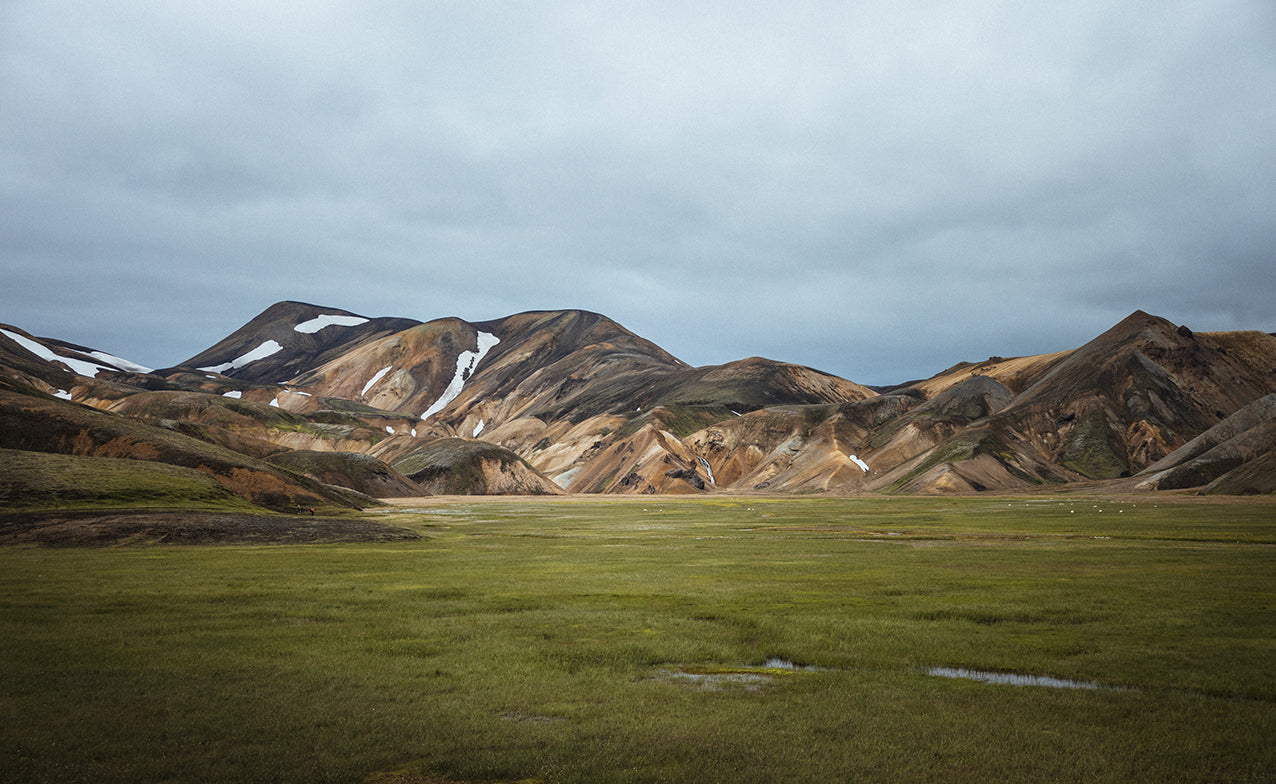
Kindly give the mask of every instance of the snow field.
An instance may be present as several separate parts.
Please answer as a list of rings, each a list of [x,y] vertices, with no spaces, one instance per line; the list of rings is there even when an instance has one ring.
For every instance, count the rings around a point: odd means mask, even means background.
[[[323,314],[296,325],[293,330],[300,333],[313,334],[328,326],[340,326],[351,327],[366,323],[368,319],[356,316],[347,316],[332,314]]]
[[[229,362],[214,366],[197,368],[202,371],[216,373],[221,373],[242,367],[250,363],[273,355],[284,348],[274,340],[267,340],[261,345],[238,358]]]
[[[472,374],[477,365],[491,348],[500,342],[494,334],[479,332],[477,338],[477,351],[463,351],[458,354],[455,374],[441,396],[420,416],[424,420],[437,413],[458,397],[462,391],[465,383]]]
[[[710,484],[716,485],[716,481],[711,467],[708,461],[703,457],[697,456],[697,459],[703,468],[706,470]]]
[[[386,367],[377,372],[363,387],[360,393],[361,397],[367,394],[369,390],[389,372],[392,368],[392,366],[386,366]]]
[[[96,351],[91,351],[89,355],[106,363],[122,370],[130,372],[143,373],[151,373],[153,369],[129,361],[104,352]]]
[[[97,373],[102,371],[115,372],[124,368],[120,366],[111,367],[58,355],[42,344],[18,334],[8,330],[0,329],[0,333],[2,333],[39,358],[48,362],[59,362],[65,364],[76,374],[92,378],[96,377]]]

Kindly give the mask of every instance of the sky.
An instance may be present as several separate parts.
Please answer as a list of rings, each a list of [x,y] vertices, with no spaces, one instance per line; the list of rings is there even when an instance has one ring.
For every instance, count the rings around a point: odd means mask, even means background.
[[[752,0],[669,2],[223,0],[219,2],[0,0],[0,320],[38,335],[80,343],[154,368],[174,365],[213,344],[278,300],[299,300],[375,317],[494,319],[528,310],[575,308],[601,312],[695,366],[759,356],[812,366],[869,385],[925,378],[957,362],[1077,348],[1139,308],[1196,330],[1276,329],[1276,7],[1270,0],[1074,0],[1069,3]]]

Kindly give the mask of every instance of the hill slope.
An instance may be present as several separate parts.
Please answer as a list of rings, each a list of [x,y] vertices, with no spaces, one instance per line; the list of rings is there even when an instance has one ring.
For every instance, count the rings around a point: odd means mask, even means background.
[[[601,314],[584,311],[533,311],[484,322],[374,318],[300,302],[280,302],[178,367],[151,372],[104,353],[31,336],[14,326],[0,329],[0,388],[21,434],[0,445],[13,449],[128,456],[179,465],[221,465],[209,475],[258,477],[235,491],[255,503],[290,503],[303,495],[339,504],[332,481],[362,492],[658,492],[928,493],[1009,490],[1136,477],[1141,486],[1271,492],[1250,476],[1271,458],[1267,396],[1276,393],[1276,337],[1260,332],[1196,333],[1139,310],[1079,348],[1044,355],[959,363],[929,379],[878,391],[814,369],[757,357],[696,369]]]

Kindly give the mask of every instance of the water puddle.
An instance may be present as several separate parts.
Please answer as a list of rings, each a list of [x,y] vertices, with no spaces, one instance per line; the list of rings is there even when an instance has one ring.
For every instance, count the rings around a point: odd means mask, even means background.
[[[929,667],[924,671],[929,675],[939,677],[974,680],[983,683],[996,685],[1032,686],[1053,688],[1095,690],[1107,688],[1097,683],[1071,680],[1054,677],[983,671],[961,668],[939,667]]]
[[[715,691],[730,688],[741,688],[747,691],[760,691],[763,686],[772,680],[772,676],[758,673],[742,672],[719,672],[707,673],[682,670],[671,670],[668,675],[672,680],[685,682],[703,689]]]
[[[777,670],[799,672],[799,671],[812,672],[820,671],[822,668],[809,665],[799,665],[787,660],[776,658],[770,658],[763,663],[762,668],[769,670]]]
[[[809,665],[799,665],[785,659],[771,658],[759,665],[732,666],[718,665],[695,666],[687,665],[666,668],[660,671],[660,679],[684,684],[711,691],[734,689],[757,692],[776,680],[805,672],[824,672],[828,669]],[[928,676],[969,680],[991,685],[1003,685],[1085,690],[1127,691],[1124,687],[1104,685],[1096,682],[1073,680],[1051,676],[977,670],[973,669],[935,666],[925,668],[921,671]]]
[[[753,692],[759,691],[778,677],[784,677],[792,673],[821,671],[819,667],[798,665],[790,661],[772,657],[760,665],[736,667],[681,667],[665,670],[662,676],[672,681],[685,683],[702,689],[715,691],[727,689],[740,689]]]

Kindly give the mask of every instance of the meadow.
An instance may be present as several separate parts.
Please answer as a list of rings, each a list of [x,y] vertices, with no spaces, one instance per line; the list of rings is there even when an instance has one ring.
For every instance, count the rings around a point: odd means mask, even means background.
[[[372,513],[373,518],[420,531],[418,541],[355,544],[0,548],[0,782],[696,782],[1271,781],[1276,779],[1276,508],[1271,499],[1020,497],[1016,498],[707,498],[416,499]],[[938,676],[936,668],[1052,678],[1020,685]]]

